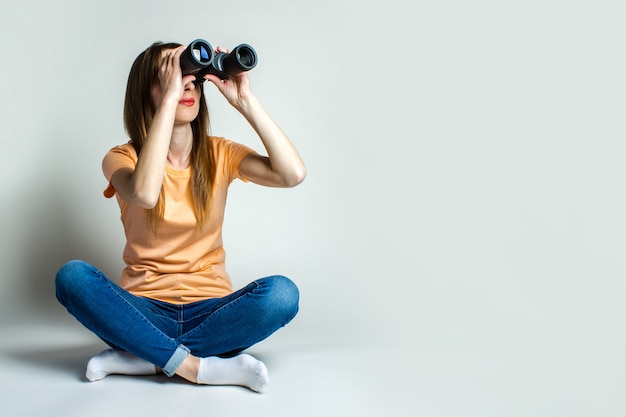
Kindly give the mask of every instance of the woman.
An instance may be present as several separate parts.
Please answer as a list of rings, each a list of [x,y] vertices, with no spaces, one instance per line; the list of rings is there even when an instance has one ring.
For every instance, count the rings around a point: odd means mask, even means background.
[[[251,92],[247,72],[223,80],[212,74],[204,75],[246,119],[258,134],[269,156],[262,156],[244,145],[209,135],[209,117],[203,89],[203,79],[197,80],[194,75],[182,76],[179,57],[186,47],[176,44],[155,43],[136,58],[129,75],[124,108],[124,124],[131,141],[108,151],[103,161],[103,171],[109,183],[104,196],[117,198],[127,241],[124,251],[125,266],[119,287],[94,267],[83,261],[70,261],[60,269],[56,278],[57,297],[70,313],[111,347],[89,361],[86,376],[92,382],[111,374],[146,375],[162,371],[168,376],[177,375],[197,384],[240,385],[261,393],[269,381],[265,364],[242,351],[265,338],[289,322],[297,314],[299,292],[287,277],[273,276],[257,280],[235,292],[225,268],[225,255],[222,245],[222,225],[228,185],[236,178],[271,187],[292,187],[304,180],[306,169],[296,149]]]

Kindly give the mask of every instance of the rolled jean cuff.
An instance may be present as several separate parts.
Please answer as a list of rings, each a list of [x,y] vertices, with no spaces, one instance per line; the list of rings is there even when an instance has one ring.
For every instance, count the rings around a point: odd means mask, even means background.
[[[166,364],[162,369],[163,373],[169,377],[173,376],[178,368],[186,358],[189,355],[190,351],[187,347],[181,344],[177,348]]]

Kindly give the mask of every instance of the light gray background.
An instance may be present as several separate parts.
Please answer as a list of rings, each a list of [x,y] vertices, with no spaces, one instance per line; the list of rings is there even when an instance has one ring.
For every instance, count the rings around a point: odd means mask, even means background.
[[[621,1],[371,1],[341,0],[291,1],[25,1],[1,3],[0,32],[3,42],[0,72],[0,118],[2,205],[0,320],[2,328],[2,404],[10,415],[109,415],[145,405],[152,415],[176,415],[178,402],[186,412],[224,415],[435,416],[626,416],[625,258],[626,242],[625,151],[625,8]],[[163,379],[111,378],[93,385],[79,381],[86,359],[102,347],[55,303],[53,280],[57,267],[72,258],[89,260],[115,279],[120,274],[123,237],[116,203],[101,196],[106,184],[99,165],[106,150],[127,140],[122,127],[122,104],[128,70],[137,54],[155,40],[189,42],[197,37],[227,48],[246,41],[257,49],[260,64],[250,73],[254,91],[297,146],[310,170],[307,180],[295,190],[275,190],[235,182],[230,193],[225,231],[229,268],[236,286],[272,272],[290,275],[302,289],[302,310],[296,321],[258,349],[269,364],[274,386],[264,397],[222,387],[203,392]],[[252,130],[213,88],[207,85],[213,132],[263,150]]]

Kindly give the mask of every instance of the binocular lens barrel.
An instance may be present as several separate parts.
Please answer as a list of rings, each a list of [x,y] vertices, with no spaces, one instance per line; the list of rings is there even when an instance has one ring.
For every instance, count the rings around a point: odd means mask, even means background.
[[[251,69],[255,67],[257,62],[257,56],[255,50],[250,46],[246,44],[241,44],[234,49],[226,60],[232,60],[233,65],[241,69],[241,71],[246,71]]]
[[[258,58],[254,49],[249,44],[241,44],[237,46],[229,53],[221,52],[215,54],[211,45],[203,39],[197,39],[187,46],[181,55],[180,63],[183,75],[195,74],[197,79],[201,81],[205,74],[214,74],[223,79],[250,70],[256,66]]]
[[[181,55],[180,60],[181,69],[183,73],[183,75],[196,74],[201,70],[212,64],[214,56],[213,48],[209,43],[201,39],[197,39],[190,44],[188,46]]]
[[[223,79],[233,76],[245,71],[248,71],[255,67],[257,63],[257,55],[255,51],[250,45],[244,44],[240,44],[229,53],[221,52],[216,54],[211,65],[205,73],[211,73],[216,75]]]

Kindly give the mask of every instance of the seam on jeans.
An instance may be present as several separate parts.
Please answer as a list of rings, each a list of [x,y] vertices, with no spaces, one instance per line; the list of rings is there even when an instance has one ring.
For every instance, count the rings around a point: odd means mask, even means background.
[[[206,321],[210,319],[214,316],[221,313],[226,307],[232,306],[239,302],[243,299],[248,296],[253,295],[254,291],[258,289],[261,285],[254,281],[247,286],[254,284],[255,288],[242,294],[235,299],[221,306],[217,309],[209,314],[207,316],[200,324],[187,332],[181,335],[180,334],[180,338],[191,335],[199,329],[205,325]]]
[[[178,343],[173,339],[168,336],[159,329],[151,322],[139,311],[135,305],[130,302],[118,292],[118,291],[106,277],[102,272],[99,272],[100,277],[103,278],[106,284],[115,294],[119,298],[125,303],[130,306],[132,311],[142,320],[158,333],[171,342],[174,347],[174,351],[178,347]]]
[[[133,304],[134,307],[141,310],[149,312],[149,313],[154,314],[158,316],[172,321],[176,321],[177,320],[173,319],[169,316],[164,314],[160,311],[159,310],[155,311],[149,308],[142,305],[135,305]],[[129,292],[127,292],[131,295],[138,298],[144,298],[148,300],[148,301],[152,301],[153,300],[144,297],[138,296],[135,295]],[[177,313],[181,312],[178,308]],[[178,307],[175,304],[174,307]]]
[[[177,320],[174,320],[170,317],[164,314],[160,311],[155,311],[142,305],[137,305],[136,308],[141,310],[146,311],[150,313],[169,320],[175,321]]]

